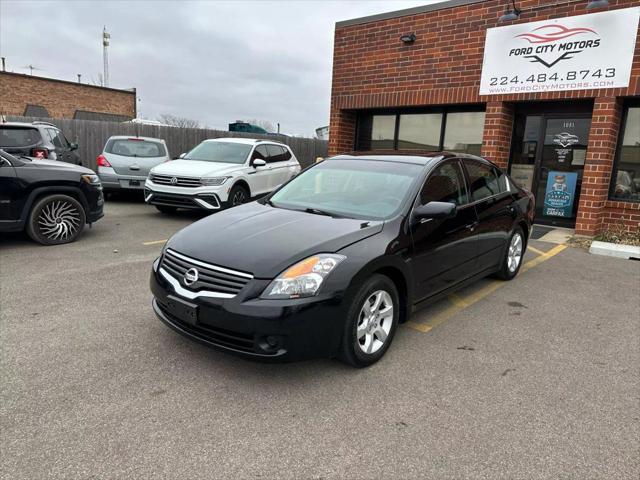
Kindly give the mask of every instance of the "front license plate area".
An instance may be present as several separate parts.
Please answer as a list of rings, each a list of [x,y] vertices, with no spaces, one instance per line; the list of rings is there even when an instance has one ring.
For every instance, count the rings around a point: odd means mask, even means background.
[[[132,187],[140,188],[141,186],[140,180],[129,180],[129,186]]]
[[[198,314],[198,307],[197,305],[183,300],[171,295],[167,295],[167,308],[170,314],[187,324],[195,326],[197,324]]]

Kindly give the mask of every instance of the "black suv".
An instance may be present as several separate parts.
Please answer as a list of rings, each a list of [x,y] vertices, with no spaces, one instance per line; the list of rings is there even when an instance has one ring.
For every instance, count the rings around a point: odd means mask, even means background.
[[[38,160],[22,156],[17,157],[0,150],[0,232],[20,231],[25,229],[32,239],[42,244],[49,245],[68,243],[76,240],[83,231],[85,224],[91,224],[103,216],[104,197],[99,177],[92,171],[83,167],[66,163],[47,160]]]
[[[57,160],[79,165],[80,158],[77,152],[78,145],[67,140],[62,131],[52,124],[45,122],[35,121],[31,123],[13,122],[0,123],[0,148],[8,153],[16,155],[23,155],[40,159],[46,159]]]

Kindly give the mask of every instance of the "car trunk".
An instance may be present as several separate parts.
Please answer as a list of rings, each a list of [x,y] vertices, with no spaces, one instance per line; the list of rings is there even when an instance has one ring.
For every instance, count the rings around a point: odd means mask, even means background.
[[[150,169],[166,160],[166,157],[145,157],[125,156],[104,152],[103,155],[111,165],[116,173],[120,175],[142,176],[147,177]]]

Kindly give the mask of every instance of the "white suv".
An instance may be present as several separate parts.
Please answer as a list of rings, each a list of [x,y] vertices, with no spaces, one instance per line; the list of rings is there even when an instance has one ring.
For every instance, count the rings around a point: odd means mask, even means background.
[[[179,159],[160,164],[151,170],[145,184],[145,201],[156,206],[159,211],[169,213],[179,208],[213,210],[234,206],[269,193],[299,173],[300,167],[298,161],[287,145],[271,141],[240,138],[219,138],[204,141],[189,152],[181,155]]]

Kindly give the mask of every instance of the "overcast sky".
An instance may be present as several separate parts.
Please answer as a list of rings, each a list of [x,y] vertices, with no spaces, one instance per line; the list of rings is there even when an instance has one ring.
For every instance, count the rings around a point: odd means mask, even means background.
[[[283,133],[312,135],[316,127],[328,124],[334,26],[336,21],[433,3],[437,0],[319,1],[201,1],[197,2],[161,1],[56,1],[0,0],[0,55],[6,57],[8,70],[28,74],[30,64],[38,68],[33,74],[75,81],[81,72],[83,81],[98,82],[102,67],[102,29],[105,24],[112,38],[109,53],[110,86],[118,88],[138,88],[138,116],[153,119],[164,113],[191,118],[213,127],[223,127],[237,119],[259,119],[281,124]]]

